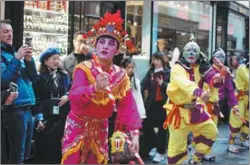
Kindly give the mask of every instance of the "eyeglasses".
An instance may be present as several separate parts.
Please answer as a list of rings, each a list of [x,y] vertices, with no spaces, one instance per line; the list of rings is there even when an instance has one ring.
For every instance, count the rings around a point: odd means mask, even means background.
[[[86,41],[84,40],[79,40],[81,41],[74,40],[77,42],[82,44],[86,44]]]

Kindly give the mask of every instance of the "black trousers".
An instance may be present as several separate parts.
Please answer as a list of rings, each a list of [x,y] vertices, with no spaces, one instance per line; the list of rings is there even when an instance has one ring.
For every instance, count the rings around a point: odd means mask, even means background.
[[[163,124],[165,120],[166,116],[166,111],[162,108],[165,102],[163,101],[153,101],[151,107],[147,113],[147,117],[144,122],[143,125],[143,130],[144,134],[145,142],[148,146],[147,147],[149,152],[152,148],[157,148],[157,152],[161,154],[164,154],[166,150],[166,148],[168,141],[168,131],[163,128]],[[156,133],[154,130],[155,127],[158,128],[158,132]]]
[[[221,111],[224,116],[224,119],[223,119],[226,125],[227,124],[229,123],[230,109],[227,103],[227,99],[223,99],[225,100],[220,100],[219,102],[219,106]]]
[[[61,148],[62,150],[62,144],[61,142],[64,132],[65,123],[66,119],[64,118],[62,119],[57,121],[49,119],[48,119],[46,124],[45,125],[45,130],[38,132],[35,133],[35,146],[36,150],[35,157],[35,162],[39,164],[59,164],[61,163],[62,153]]]

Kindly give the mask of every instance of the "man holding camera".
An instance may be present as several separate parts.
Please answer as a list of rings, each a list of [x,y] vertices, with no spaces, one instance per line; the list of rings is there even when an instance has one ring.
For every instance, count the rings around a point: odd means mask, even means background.
[[[80,63],[84,61],[88,60],[92,58],[91,55],[90,48],[86,43],[86,39],[83,38],[83,35],[87,33],[83,31],[79,31],[74,34],[73,45],[74,43],[74,48],[73,52],[66,57],[62,62],[61,64],[61,68],[67,71],[70,78],[72,81],[72,76],[75,66]]]
[[[7,121],[8,137],[10,143],[9,146],[10,151],[8,163],[12,164],[23,163],[29,154],[34,126],[34,120],[31,112],[31,108],[35,103],[35,98],[31,82],[35,80],[37,76],[34,59],[32,57],[32,47],[28,45],[25,45],[19,48],[17,52],[15,52],[12,44],[13,42],[13,30],[9,20],[5,20],[1,21],[0,28],[1,50],[1,90],[3,91],[9,89],[10,83],[13,82],[18,85],[18,96],[10,105],[6,106],[3,110],[7,117],[4,119]]]

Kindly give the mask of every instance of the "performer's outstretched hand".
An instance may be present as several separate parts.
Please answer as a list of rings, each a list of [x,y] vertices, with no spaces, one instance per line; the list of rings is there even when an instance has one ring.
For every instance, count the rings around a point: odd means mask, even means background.
[[[96,78],[96,89],[99,90],[104,90],[105,87],[110,85],[109,79],[109,75],[106,73],[99,73]]]

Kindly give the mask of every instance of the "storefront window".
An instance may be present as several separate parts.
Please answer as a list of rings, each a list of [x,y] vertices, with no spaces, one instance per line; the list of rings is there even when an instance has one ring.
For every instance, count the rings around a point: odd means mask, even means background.
[[[153,47],[152,52],[161,51],[166,52],[172,50],[177,47],[182,50],[186,43],[190,41],[191,34],[194,34],[196,41],[200,46],[203,53],[208,53],[209,49],[209,34],[211,27],[210,23],[210,19],[212,15],[210,3],[208,2],[186,1],[154,1],[153,8],[153,23],[152,34],[153,32],[152,41]]]
[[[59,48],[62,56],[67,56],[68,38],[68,1],[24,1],[24,13],[23,17],[24,19],[23,43],[25,43],[26,38],[32,38],[33,56],[37,64],[39,64],[39,59],[40,55],[43,51],[49,47],[55,47]]]
[[[136,47],[136,53],[134,54],[140,54],[141,52],[141,48],[142,30],[142,24],[143,6],[143,1],[126,1],[126,29],[130,38],[131,38],[134,43]]]
[[[230,49],[237,49],[244,50],[245,48],[245,36],[246,38],[245,31],[245,20],[244,16],[241,16],[232,12],[229,12],[228,19],[228,28],[227,33],[228,37],[227,42],[227,48]]]
[[[74,2],[74,7],[75,11],[74,16],[74,33],[80,30],[81,26],[80,28],[81,13],[81,3],[79,0],[78,2]]]

